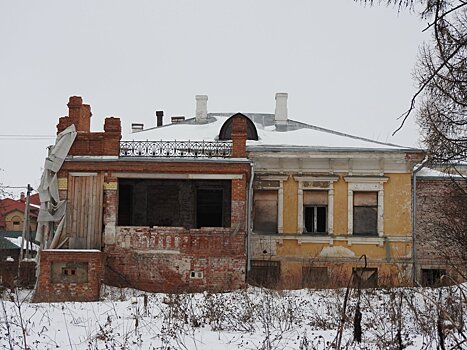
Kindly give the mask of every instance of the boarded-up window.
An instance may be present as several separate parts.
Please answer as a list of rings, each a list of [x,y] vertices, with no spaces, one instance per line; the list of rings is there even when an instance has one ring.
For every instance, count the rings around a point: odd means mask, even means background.
[[[251,260],[251,269],[248,274],[248,280],[250,284],[266,287],[275,287],[280,279],[280,262],[276,261],[262,260]]]
[[[327,287],[329,282],[328,269],[325,267],[321,267],[304,266],[302,269],[302,288],[322,288]]]
[[[323,233],[327,232],[327,215],[328,193],[327,191],[303,191],[304,217],[304,233]]]
[[[353,234],[358,235],[377,235],[378,202],[378,192],[353,192]]]
[[[442,285],[442,281],[441,276],[446,275],[446,271],[442,269],[423,269],[421,270],[422,276],[422,286],[427,287],[438,287]]]
[[[266,233],[277,233],[278,204],[277,191],[273,190],[257,190],[254,194],[254,220],[253,224],[255,232]]]
[[[69,176],[66,230],[70,238],[69,241],[69,247],[73,249],[101,249],[102,224],[103,206],[103,175],[87,176]]]
[[[378,268],[353,268],[353,277],[352,281],[354,287],[365,288],[376,288],[378,285]]]

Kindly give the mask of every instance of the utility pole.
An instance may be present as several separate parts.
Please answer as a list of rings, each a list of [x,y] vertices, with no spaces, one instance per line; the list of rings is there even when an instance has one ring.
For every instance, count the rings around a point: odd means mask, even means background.
[[[25,205],[25,209],[23,223],[22,240],[21,244],[20,257],[20,262],[24,259],[30,257],[29,246],[30,241],[31,243],[30,220],[30,195],[33,189],[28,183],[27,188],[27,193]],[[26,253],[24,252],[26,249]]]

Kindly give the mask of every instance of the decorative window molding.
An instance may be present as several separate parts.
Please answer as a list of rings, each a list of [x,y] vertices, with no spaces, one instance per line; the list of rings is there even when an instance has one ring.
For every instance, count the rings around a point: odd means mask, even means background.
[[[298,227],[298,233],[303,233],[304,229],[304,204],[303,191],[310,190],[324,190],[328,192],[327,217],[327,231],[328,235],[333,234],[333,220],[334,187],[334,183],[340,178],[337,176],[294,176],[294,180],[298,182],[298,217],[297,221]]]
[[[377,233],[379,237],[384,237],[384,185],[389,179],[388,177],[380,176],[371,177],[361,176],[348,176],[344,178],[348,185],[348,234],[353,235],[353,192],[357,191],[361,192],[366,191],[376,191],[378,195]]]

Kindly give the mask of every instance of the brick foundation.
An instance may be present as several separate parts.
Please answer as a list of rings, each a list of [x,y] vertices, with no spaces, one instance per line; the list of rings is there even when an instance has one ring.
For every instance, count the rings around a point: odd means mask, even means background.
[[[103,256],[102,252],[95,250],[75,250],[57,249],[55,250],[43,250],[40,254],[40,272],[38,285],[33,298],[33,302],[50,302],[73,301],[98,301],[103,271]]]

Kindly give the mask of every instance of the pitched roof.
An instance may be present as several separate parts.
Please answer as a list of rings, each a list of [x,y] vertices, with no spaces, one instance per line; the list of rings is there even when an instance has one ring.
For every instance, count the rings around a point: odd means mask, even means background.
[[[252,151],[281,149],[296,150],[308,150],[373,151],[421,151],[416,149],[369,139],[348,134],[289,119],[286,125],[275,126],[273,114],[243,113],[252,120],[257,130],[259,137],[258,141],[252,140],[247,140],[247,150]],[[122,140],[131,141],[185,140],[198,141],[212,141],[218,139],[221,128],[224,122],[235,113],[209,113],[206,123],[197,123],[195,118],[191,118],[179,123],[146,129],[139,132],[123,134]]]
[[[15,244],[9,240],[5,238],[0,236],[0,249],[20,249],[20,246],[19,246]]]
[[[22,236],[22,231],[10,231],[0,230],[0,237],[9,238],[17,238]]]

